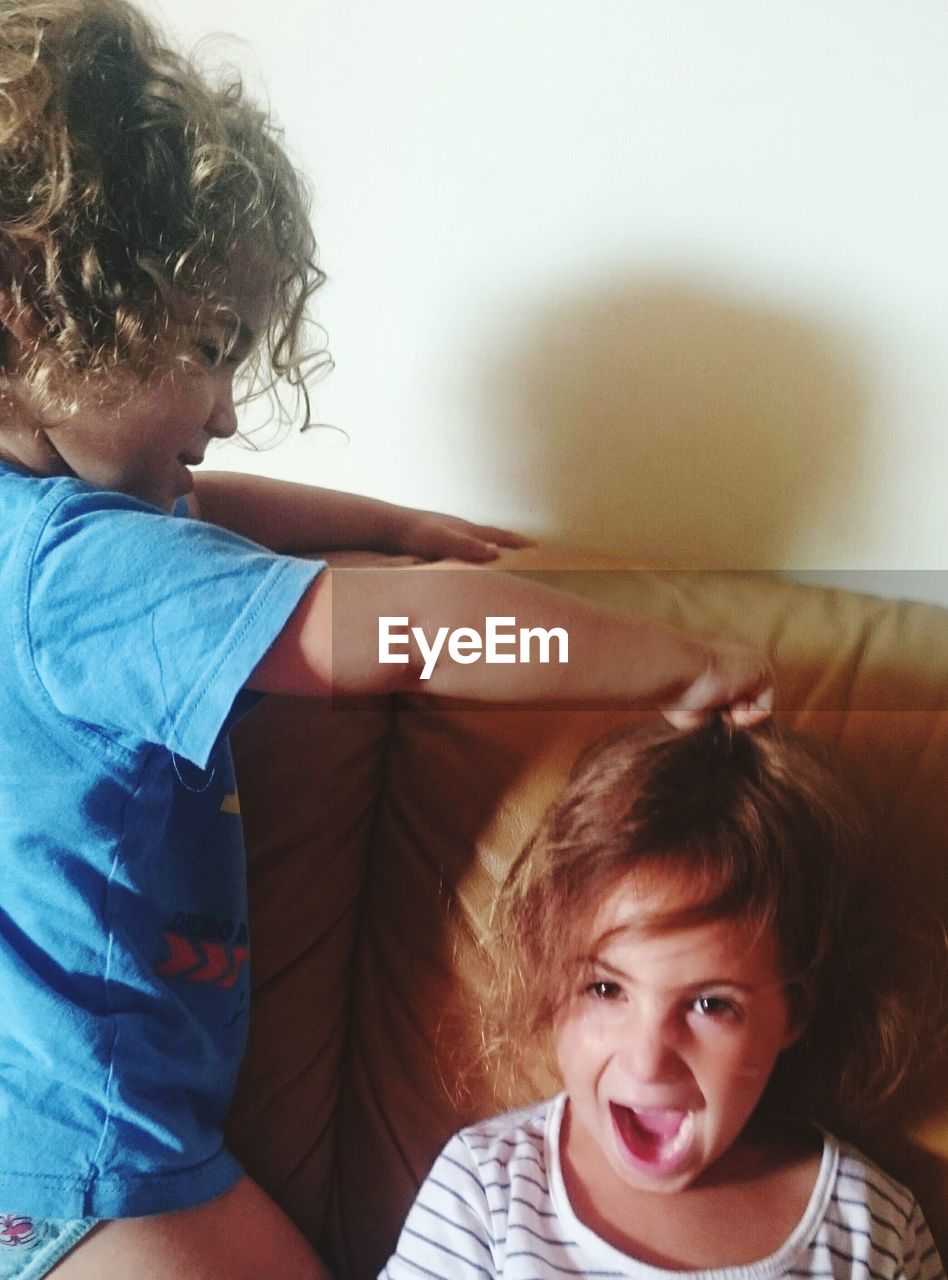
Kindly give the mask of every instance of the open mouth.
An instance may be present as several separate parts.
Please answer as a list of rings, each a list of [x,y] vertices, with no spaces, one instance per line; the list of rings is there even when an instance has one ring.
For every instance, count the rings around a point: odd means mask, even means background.
[[[693,1111],[668,1108],[633,1108],[614,1103],[609,1104],[613,1124],[622,1154],[633,1168],[658,1176],[674,1174],[686,1163],[690,1155],[695,1131],[694,1115]]]

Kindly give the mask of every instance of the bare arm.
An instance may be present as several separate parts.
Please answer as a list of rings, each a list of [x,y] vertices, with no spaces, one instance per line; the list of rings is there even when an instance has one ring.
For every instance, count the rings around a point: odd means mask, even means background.
[[[672,721],[684,727],[700,722],[715,709],[726,710],[736,724],[754,723],[770,714],[771,686],[766,660],[744,645],[704,640],[634,616],[623,615],[505,574],[488,571],[421,568],[394,570],[326,570],[307,592],[285,628],[249,680],[249,687],[263,691],[323,694],[374,693],[398,689],[492,701],[618,699],[632,704],[661,706]],[[427,636],[466,627],[483,634],[488,616],[514,618],[518,627],[560,628],[568,634],[568,662],[459,663],[444,654],[433,667],[417,641],[408,641],[406,664],[382,664],[379,659],[379,618],[406,618],[405,632],[416,626]]]
[[[412,509],[366,497],[323,488],[259,477],[217,472],[199,472],[195,474],[192,513],[279,552],[329,551],[334,549],[371,550],[431,559],[450,556],[477,562],[493,559],[499,547],[525,546],[526,540],[497,527],[477,525],[448,515]]]

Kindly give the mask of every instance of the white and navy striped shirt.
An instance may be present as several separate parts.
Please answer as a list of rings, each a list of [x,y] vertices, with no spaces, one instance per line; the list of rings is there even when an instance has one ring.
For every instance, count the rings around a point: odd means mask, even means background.
[[[559,1132],[566,1095],[471,1126],[454,1136],[441,1153],[412,1206],[393,1255],[379,1280],[491,1280],[559,1280],[570,1277],[606,1280],[764,1280],[788,1277],[810,1280],[945,1280],[945,1272],[920,1209],[912,1194],[852,1148],[827,1135],[818,1176],[805,1213],[796,1228],[775,1254],[752,1264],[699,1272],[670,1272],[635,1261],[604,1241],[576,1218],[566,1193],[559,1158]]]

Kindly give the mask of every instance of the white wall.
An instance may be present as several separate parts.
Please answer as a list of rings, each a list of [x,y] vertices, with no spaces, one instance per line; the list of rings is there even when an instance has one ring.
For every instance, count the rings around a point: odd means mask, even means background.
[[[349,446],[335,449],[317,432],[292,437],[272,453],[220,452],[214,464],[259,470],[506,523],[560,543],[636,553],[650,563],[856,572],[854,585],[948,600],[948,3],[933,0],[502,0],[161,0],[160,13],[185,44],[214,29],[244,38],[222,50],[262,84],[316,193],[316,224],[329,283],[317,300],[337,369],[314,390],[316,416],[349,432]]]

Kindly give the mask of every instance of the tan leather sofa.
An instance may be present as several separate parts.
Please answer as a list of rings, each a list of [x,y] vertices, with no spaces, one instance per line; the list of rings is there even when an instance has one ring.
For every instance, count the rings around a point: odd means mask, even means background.
[[[415,695],[334,702],[271,698],[240,727],[236,747],[249,854],[254,991],[250,1048],[230,1126],[231,1143],[247,1165],[318,1245],[340,1280],[372,1278],[390,1253],[405,1209],[441,1144],[460,1124],[506,1105],[476,1065],[476,997],[485,972],[479,945],[493,890],[572,760],[586,743],[633,717],[626,707],[488,707]],[[508,564],[556,567],[541,576],[553,585],[703,632],[740,634],[768,647],[778,672],[778,718],[837,744],[878,799],[893,871],[892,906],[909,920],[928,910],[948,919],[948,611],[745,574],[635,572],[617,567],[562,569],[563,556],[517,553]],[[915,1076],[896,1106],[856,1138],[916,1189],[945,1258],[948,1247],[948,1055]],[[535,1090],[556,1088],[538,1069]]]

